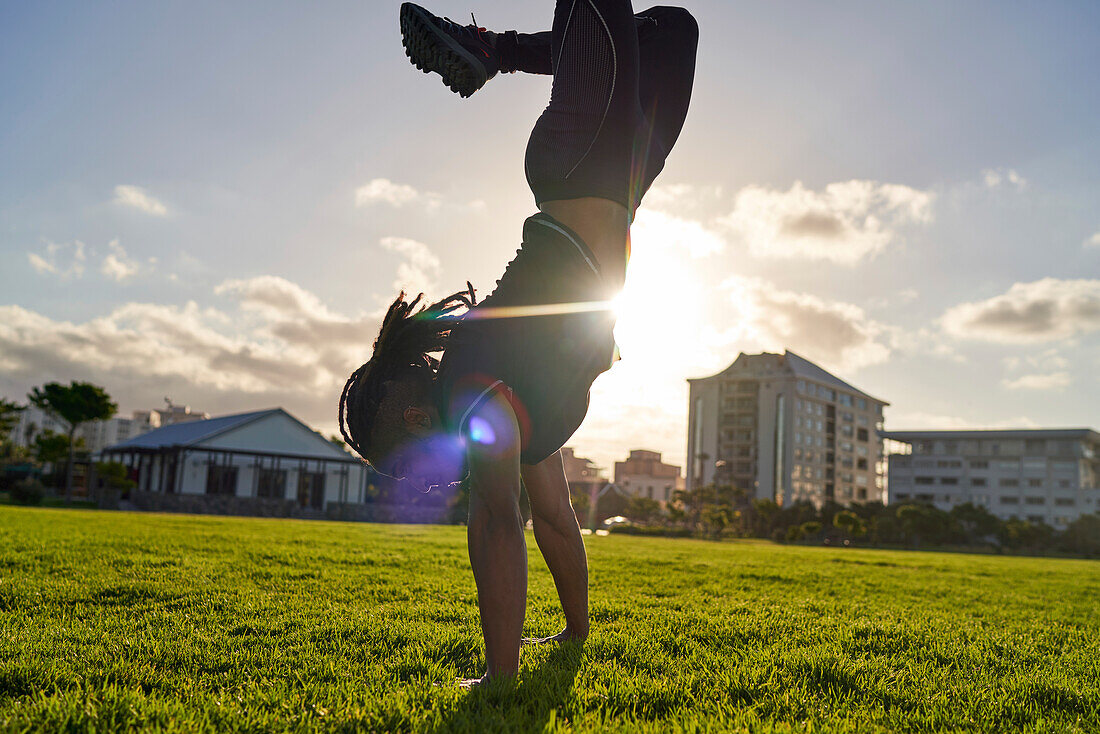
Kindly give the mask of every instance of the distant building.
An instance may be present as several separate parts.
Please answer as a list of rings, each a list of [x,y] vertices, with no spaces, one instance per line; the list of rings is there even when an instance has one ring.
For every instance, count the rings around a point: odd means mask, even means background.
[[[876,432],[882,428],[883,409],[888,403],[865,393],[796,354],[787,350],[784,354],[741,354],[728,368],[711,377],[689,380],[688,489],[714,482],[727,482],[747,491],[751,497],[771,499],[782,505],[804,500],[819,506],[829,500],[843,504],[884,500],[882,442]]]
[[[104,460],[122,462],[131,469],[131,476],[137,483],[136,494],[223,496],[286,501],[321,512],[328,503],[364,503],[369,471],[364,464],[280,408],[200,420],[190,420],[167,425],[106,448],[102,453]],[[201,505],[191,505],[188,509],[201,509]]]
[[[1004,430],[891,431],[881,434],[890,442],[898,442],[897,450],[888,456],[889,503],[912,501],[926,502],[946,511],[959,504],[970,503],[980,506],[1002,519],[1016,518],[1063,527],[1083,514],[1100,511],[1100,433],[1089,429],[1024,429]]]
[[[602,474],[602,470],[589,459],[576,456],[573,447],[563,447],[561,451],[566,479],[572,494],[577,495],[592,496],[606,485],[608,481]]]
[[[54,417],[34,405],[28,405],[20,412],[18,421],[11,434],[11,441],[15,446],[26,447],[33,446],[37,437],[48,431],[67,435],[69,428],[69,424]]]
[[[672,499],[672,493],[682,486],[679,466],[664,464],[661,460],[662,455],[658,452],[643,450],[631,450],[627,461],[615,462],[614,473],[614,482],[621,492],[637,497],[643,497],[665,503]]]
[[[85,450],[94,455],[110,446],[162,426],[209,418],[209,414],[192,412],[189,406],[169,405],[167,409],[157,409],[145,411],[134,411],[131,418],[115,417],[106,420],[90,421],[79,426],[75,438],[83,440]],[[27,447],[32,446],[38,436],[47,431],[63,434],[68,434],[69,424],[54,417],[36,406],[31,405],[21,412],[19,421],[11,436],[15,445]]]

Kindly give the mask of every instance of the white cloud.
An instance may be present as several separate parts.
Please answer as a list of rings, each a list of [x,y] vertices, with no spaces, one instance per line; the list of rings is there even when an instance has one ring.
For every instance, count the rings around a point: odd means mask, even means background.
[[[298,285],[279,276],[265,275],[246,279],[228,279],[216,287],[214,292],[219,295],[228,295],[236,297],[243,309],[262,313],[272,320],[298,316],[310,319],[323,320],[340,320],[338,316],[329,310],[317,296]]]
[[[1010,185],[1014,187],[1018,190],[1022,190],[1027,184],[1026,179],[1013,169],[987,169],[982,172],[984,184],[989,188],[997,188],[1003,185]]]
[[[394,282],[394,289],[415,293],[430,291],[436,285],[436,281],[440,274],[440,260],[427,245],[412,239],[397,237],[386,237],[379,240],[383,248],[401,254],[406,259],[398,265],[397,278]]]
[[[764,280],[734,277],[726,282],[738,319],[748,338],[768,351],[791,350],[832,370],[846,372],[886,361],[890,354],[890,329],[868,317],[862,309],[852,304],[822,299],[813,295],[781,290]]]
[[[1087,249],[1096,249],[1100,250],[1100,230],[1084,241],[1083,246]]]
[[[682,184],[655,185],[645,195],[643,206],[638,213],[649,211],[662,211],[682,218],[690,216],[704,219],[720,205],[724,205],[722,185],[699,185]]]
[[[1006,293],[981,301],[960,304],[947,310],[940,320],[945,330],[954,336],[1004,343],[1034,343],[1066,339],[1100,329],[1100,280],[1067,280],[1046,278],[1028,283],[1015,283]]]
[[[218,414],[281,405],[310,423],[332,429],[340,387],[352,369],[370,356],[370,345],[378,330],[379,318],[375,313],[351,317],[330,310],[312,293],[282,278],[264,276],[252,279],[226,281],[216,290],[229,300],[224,308],[203,308],[192,302],[182,306],[147,303],[124,303],[107,314],[76,322],[56,320],[18,306],[0,306],[0,361],[6,385],[24,391],[47,380],[87,379],[102,385],[126,405],[136,407],[155,405],[165,393],[184,397],[191,406]]]
[[[27,253],[30,265],[38,273],[44,275],[57,275],[63,279],[80,278],[83,274],[87,258],[85,244],[78,240],[68,243],[59,243],[47,242],[45,257],[34,252]]]
[[[126,252],[117,239],[109,243],[109,253],[102,262],[100,270],[103,274],[119,282],[123,281],[136,275],[140,269],[139,263],[135,260],[128,257]]]
[[[694,259],[722,252],[726,246],[725,241],[716,233],[699,222],[664,212],[640,208],[631,230],[631,238],[633,242],[659,242],[663,250],[689,254]]]
[[[1065,370],[1070,364],[1069,360],[1064,357],[1055,349],[1050,349],[1037,353],[1031,353],[1021,356],[1008,356],[1003,361],[1005,367],[1010,370],[1027,369],[1044,372]]]
[[[384,178],[375,178],[355,190],[355,203],[357,207],[362,207],[377,203],[383,203],[397,207],[416,201],[423,195],[413,187],[405,184],[399,184]]]
[[[463,202],[457,199],[447,201],[439,192],[421,191],[410,185],[397,183],[385,178],[374,178],[355,190],[354,199],[356,207],[365,207],[380,204],[398,208],[411,204],[416,204],[430,213],[435,213],[446,204],[449,209],[468,210],[475,212],[484,212],[487,208],[486,202],[480,198]]]
[[[1029,390],[1059,390],[1068,387],[1072,381],[1068,372],[1063,371],[1045,374],[1032,374],[1024,375],[1014,379],[1004,379],[1002,383],[1004,387],[1016,390],[1024,389]]]
[[[163,217],[167,215],[168,209],[162,202],[152,196],[143,188],[132,185],[117,185],[114,190],[115,198],[115,203],[136,209],[150,215]]]
[[[756,256],[824,260],[850,265],[880,252],[897,239],[901,226],[931,221],[933,193],[901,185],[862,180],[830,183],[820,192],[807,189],[798,181],[786,192],[753,185],[744,188],[736,194],[733,212],[719,220],[742,236]]]

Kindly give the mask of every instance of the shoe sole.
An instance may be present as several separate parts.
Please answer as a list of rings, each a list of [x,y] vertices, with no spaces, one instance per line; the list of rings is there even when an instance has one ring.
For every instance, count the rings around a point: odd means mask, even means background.
[[[405,54],[416,67],[425,73],[436,72],[441,76],[445,85],[454,92],[465,98],[470,96],[488,81],[486,74],[477,58],[433,24],[430,17],[422,8],[410,3],[403,3],[400,12],[400,27]]]

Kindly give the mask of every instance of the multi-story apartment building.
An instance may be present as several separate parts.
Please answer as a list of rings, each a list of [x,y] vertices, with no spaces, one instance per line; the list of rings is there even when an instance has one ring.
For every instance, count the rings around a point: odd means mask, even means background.
[[[657,500],[662,503],[667,503],[672,497],[672,493],[681,487],[680,467],[663,463],[661,453],[647,450],[630,450],[627,461],[615,462],[614,474],[615,484],[621,492],[634,496]]]
[[[772,499],[782,505],[805,499],[819,506],[829,500],[841,503],[883,501],[883,471],[881,431],[885,402],[869,395],[788,350],[783,354],[741,354],[728,368],[711,377],[689,380],[688,489],[714,482],[727,482],[748,491],[751,497]]]
[[[909,501],[926,502],[946,511],[959,504],[970,503],[980,506],[1002,519],[1018,518],[1063,527],[1083,514],[1100,511],[1100,433],[1089,429],[1025,429],[1005,430],[893,431],[882,433],[892,446],[888,461],[888,500],[893,503]]]

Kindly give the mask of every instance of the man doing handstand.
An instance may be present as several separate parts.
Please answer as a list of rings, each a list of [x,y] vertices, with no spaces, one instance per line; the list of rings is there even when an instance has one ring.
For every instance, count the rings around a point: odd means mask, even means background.
[[[616,359],[610,299],[623,287],[629,251],[629,228],[640,200],[658,174],[684,123],[692,90],[698,29],[693,17],[682,8],[656,7],[635,15],[629,0],[556,0],[552,31],[534,34],[494,33],[475,25],[461,26],[411,3],[402,4],[400,18],[405,51],[418,68],[439,73],[448,87],[467,97],[500,71],[553,74],[550,102],[536,123],[526,151],[525,172],[539,211],[524,222],[522,245],[490,296],[477,304],[472,287],[418,310],[423,294],[408,302],[402,292],[387,311],[371,359],[350,375],[340,399],[342,435],[379,473],[407,481],[424,492],[470,475],[469,553],[476,583],[489,678],[517,673],[527,587],[526,550],[519,504],[521,479],[529,497],[535,538],[552,574],[566,620],[565,629],[551,640],[584,640],[589,632],[587,562],[559,451],[585,418],[591,384]]]

